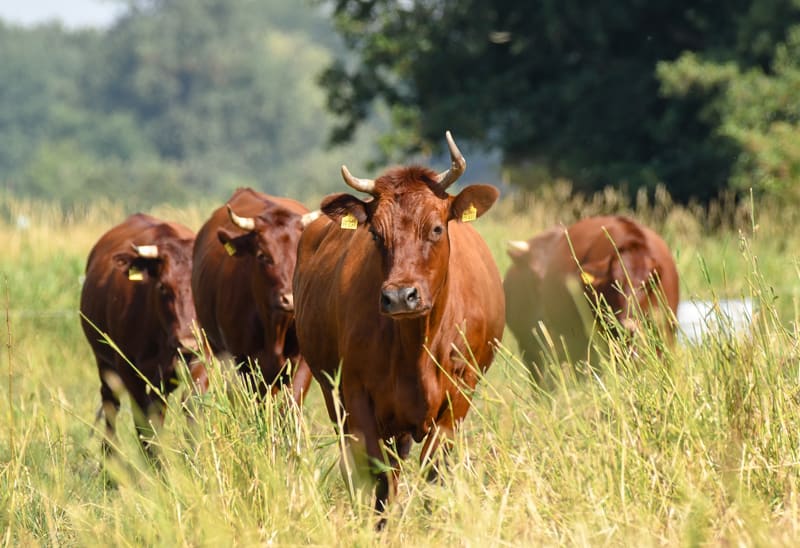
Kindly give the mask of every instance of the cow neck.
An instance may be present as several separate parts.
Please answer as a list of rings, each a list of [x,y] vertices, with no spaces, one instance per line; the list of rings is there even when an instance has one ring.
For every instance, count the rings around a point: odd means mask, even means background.
[[[441,330],[449,292],[449,275],[446,275],[441,287],[436,295],[435,303],[429,314],[419,318],[398,321],[394,322],[400,348],[416,366],[420,372],[424,372],[432,367],[438,372],[438,367],[433,363],[432,354],[440,362],[444,357],[436,354],[436,348],[439,343],[437,337]]]
[[[290,314],[273,312],[265,318],[261,318],[264,328],[264,338],[265,344],[272,340],[273,344],[271,347],[268,346],[264,349],[274,354],[279,361],[282,361],[285,357],[284,353],[286,337],[289,328],[293,319]]]

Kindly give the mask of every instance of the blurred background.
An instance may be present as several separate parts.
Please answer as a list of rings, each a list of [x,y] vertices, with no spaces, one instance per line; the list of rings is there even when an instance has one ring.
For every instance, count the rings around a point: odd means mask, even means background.
[[[249,185],[267,192],[305,199],[341,189],[338,166],[346,162],[358,176],[374,176],[385,164],[418,161],[445,168],[444,130],[451,129],[470,163],[464,182],[486,181],[516,193],[566,182],[572,193],[592,193],[610,186],[632,195],[664,187],[677,203],[700,202],[750,192],[792,200],[800,199],[800,138],[800,3],[796,0],[730,0],[724,3],[677,0],[541,0],[61,0],[0,0],[0,185],[11,197],[48,199],[66,206],[103,198],[123,202],[131,210],[163,203],[179,205],[201,197],[223,201],[235,187]]]

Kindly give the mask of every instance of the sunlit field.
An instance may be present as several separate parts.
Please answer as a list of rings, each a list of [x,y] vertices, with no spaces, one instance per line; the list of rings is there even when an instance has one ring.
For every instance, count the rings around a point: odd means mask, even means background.
[[[96,238],[125,217],[121,205],[97,204],[66,213],[54,206],[0,198],[0,313],[3,317],[0,367],[0,537],[3,545],[241,546],[271,544],[438,546],[635,545],[796,545],[800,540],[800,358],[797,344],[799,213],[785,204],[723,202],[708,209],[674,206],[663,192],[627,201],[612,190],[589,199],[570,198],[568,186],[559,186],[526,196],[507,197],[474,224],[487,240],[502,274],[509,267],[504,241],[527,238],[554,223],[600,213],[627,212],[659,231],[672,248],[681,276],[681,299],[752,299],[756,312],[747,333],[716,332],[697,344],[681,343],[661,354],[655,334],[645,341],[638,357],[613,344],[592,375],[550,363],[555,386],[546,392],[532,386],[510,333],[478,390],[441,482],[428,484],[418,462],[418,446],[404,465],[386,529],[377,533],[370,500],[350,491],[339,469],[339,439],[328,419],[316,384],[301,412],[280,399],[258,403],[215,362],[210,366],[211,390],[203,396],[172,394],[165,424],[156,441],[161,457],[156,467],[141,457],[127,397],[118,418],[119,456],[104,463],[100,449],[102,429],[93,422],[100,400],[96,365],[80,327],[77,308],[85,259]],[[215,205],[155,209],[151,213],[198,228]]]

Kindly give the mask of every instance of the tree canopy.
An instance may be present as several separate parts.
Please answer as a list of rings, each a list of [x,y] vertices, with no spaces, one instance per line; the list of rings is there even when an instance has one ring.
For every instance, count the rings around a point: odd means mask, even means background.
[[[224,199],[235,186],[250,185],[269,192],[303,197],[324,192],[333,186],[343,157],[352,165],[362,165],[374,153],[363,140],[347,147],[327,151],[324,141],[333,117],[325,111],[325,96],[314,79],[340,46],[329,17],[305,3],[286,0],[263,2],[244,0],[126,0],[124,14],[107,30],[72,31],[53,24],[26,29],[0,23],[0,128],[0,179],[8,189],[23,195],[56,198],[66,203],[107,196],[140,208],[161,201],[180,202],[197,196]]]
[[[321,79],[327,90],[329,108],[340,117],[331,135],[334,142],[344,142],[368,116],[375,101],[385,102],[392,109],[393,131],[383,140],[387,154],[425,149],[440,142],[443,128],[452,129],[456,135],[502,151],[506,165],[535,168],[520,183],[532,185],[559,175],[571,179],[578,190],[593,190],[609,184],[651,187],[663,182],[680,199],[711,197],[727,186],[781,186],[772,179],[788,165],[797,166],[797,149],[785,142],[792,131],[798,93],[788,93],[796,81],[796,36],[800,4],[795,0],[733,0],[725,3],[676,0],[582,2],[573,0],[531,2],[524,0],[337,0],[333,4],[337,25],[353,57],[332,62]],[[749,180],[754,171],[769,171],[758,181]],[[764,149],[770,149],[771,159],[762,158]]]
[[[55,24],[26,28],[0,23],[0,183],[14,193],[71,202],[109,196],[135,208],[162,201],[180,202],[198,196],[224,199],[235,186],[250,185],[269,192],[303,197],[331,191],[338,186],[338,167],[343,162],[355,169],[389,161],[409,161],[413,154],[443,152],[443,132],[449,128],[470,155],[472,170],[500,156],[512,184],[528,188],[565,177],[576,190],[589,192],[609,185],[651,189],[663,183],[677,200],[711,199],[724,189],[800,195],[800,147],[796,138],[800,115],[800,0],[664,1],[480,0],[118,0],[125,8],[110,29],[70,30]]]

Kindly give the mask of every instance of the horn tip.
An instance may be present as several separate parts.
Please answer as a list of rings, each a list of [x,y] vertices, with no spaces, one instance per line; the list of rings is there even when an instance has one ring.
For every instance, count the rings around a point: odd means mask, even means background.
[[[301,221],[304,228],[322,216],[322,211],[318,209],[303,215],[302,214]]]
[[[527,241],[509,240],[506,243],[508,251],[525,252],[530,252],[530,245]]]

